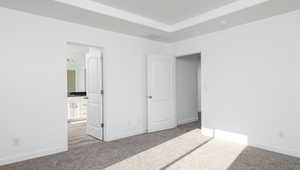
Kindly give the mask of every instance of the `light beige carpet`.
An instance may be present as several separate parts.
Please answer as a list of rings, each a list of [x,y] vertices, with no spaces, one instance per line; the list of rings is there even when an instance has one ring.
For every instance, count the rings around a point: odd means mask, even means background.
[[[111,142],[103,143],[94,143],[83,145],[73,145],[79,147],[73,147],[67,152],[57,154],[0,167],[1,170],[98,170],[102,169],[113,170],[150,170],[163,169],[198,170],[292,170],[300,170],[300,159],[252,147],[248,147],[227,142],[215,140],[205,137],[200,134],[199,121],[172,129],[149,134],[139,135]]]
[[[204,136],[200,135],[200,129],[196,129],[182,135],[172,139],[168,141],[120,162],[111,166],[105,169],[110,170],[120,170],[157,169],[171,169],[198,170],[202,169],[213,170],[225,169],[229,168],[234,161],[243,150],[245,146],[214,140]]]

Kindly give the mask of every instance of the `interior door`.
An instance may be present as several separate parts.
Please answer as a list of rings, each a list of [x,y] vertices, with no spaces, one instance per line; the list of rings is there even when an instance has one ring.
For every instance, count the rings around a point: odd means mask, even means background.
[[[158,55],[149,55],[147,58],[147,77],[148,99],[148,132],[152,132],[171,128],[176,127],[175,99],[175,59],[174,57]]]
[[[103,98],[101,91],[102,91],[102,54],[100,50],[92,48],[91,47],[86,57],[86,79],[87,95],[88,99],[87,110],[87,134],[92,136],[98,139],[103,140],[103,127],[101,126],[103,122],[102,104]]]

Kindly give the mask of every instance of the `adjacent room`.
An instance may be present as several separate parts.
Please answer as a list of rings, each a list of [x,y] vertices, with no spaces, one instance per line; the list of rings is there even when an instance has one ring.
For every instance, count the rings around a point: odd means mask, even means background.
[[[0,70],[2,95],[1,104],[0,135],[0,170],[174,170],[300,170],[300,153],[299,112],[300,82],[297,78],[300,72],[300,0],[121,0],[0,0],[0,33],[1,55]]]
[[[97,103],[91,103],[88,96],[93,97],[92,91],[91,87],[98,86],[103,81],[99,80],[99,84],[95,83],[96,82],[90,79],[97,79],[102,77],[97,77],[97,73],[101,74],[101,50],[96,48],[90,47],[86,45],[75,44],[73,43],[68,43],[67,46],[66,64],[67,78],[67,109],[68,131],[68,145],[69,149],[78,147],[89,144],[101,142],[103,136],[94,134],[94,131],[101,131],[98,133],[102,134],[102,126],[101,128],[102,120],[101,118],[103,113],[101,109],[102,105],[102,100],[97,101]],[[99,90],[99,94],[96,96],[101,96],[101,90]],[[97,60],[93,60],[94,55]],[[101,88],[101,84],[99,87]]]
[[[178,125],[185,124],[190,122],[199,121],[201,127],[201,64],[200,53],[195,53],[197,54],[193,54],[182,56],[176,57],[176,116]]]

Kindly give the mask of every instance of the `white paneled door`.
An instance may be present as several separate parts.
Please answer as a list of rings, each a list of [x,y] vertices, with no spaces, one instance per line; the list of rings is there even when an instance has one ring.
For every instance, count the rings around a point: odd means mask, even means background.
[[[102,54],[100,50],[91,47],[86,57],[86,82],[88,101],[87,122],[87,134],[92,136],[98,139],[103,140],[103,126],[101,126],[103,121],[102,104],[103,99],[102,92]]]
[[[147,96],[148,104],[148,132],[152,132],[171,128],[176,127],[175,101],[175,59],[174,57],[158,55],[149,55],[147,58],[147,84],[148,92]]]

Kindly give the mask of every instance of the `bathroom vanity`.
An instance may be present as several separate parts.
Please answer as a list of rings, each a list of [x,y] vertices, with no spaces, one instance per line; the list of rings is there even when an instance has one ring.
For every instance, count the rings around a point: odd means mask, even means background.
[[[68,116],[68,120],[70,121],[83,120],[87,118],[87,104],[88,100],[86,96],[69,96],[67,99]]]

